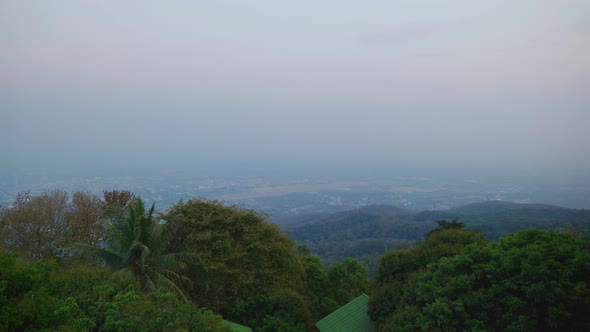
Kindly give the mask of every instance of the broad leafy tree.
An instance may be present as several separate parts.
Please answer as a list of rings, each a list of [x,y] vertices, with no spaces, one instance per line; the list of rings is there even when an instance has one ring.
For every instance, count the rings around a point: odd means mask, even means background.
[[[72,196],[69,211],[68,224],[68,228],[69,237],[68,242],[72,243],[79,242],[91,245],[97,245],[102,235],[102,223],[105,219],[103,203],[98,196],[92,194],[80,192],[75,192]]]
[[[460,253],[469,244],[486,242],[483,234],[479,232],[469,231],[454,226],[429,233],[425,241],[410,249],[397,249],[386,252],[382,258],[372,285],[372,289],[369,307],[369,315],[377,322],[382,322],[401,305],[407,290],[407,285],[412,275],[426,268],[428,264],[433,263],[444,257],[451,257]]]
[[[228,331],[222,324],[221,319],[210,311],[182,301],[174,294],[158,292],[145,293],[137,291],[130,283],[114,278],[108,268],[80,264],[67,268],[54,263],[42,260],[33,261],[19,259],[18,255],[0,250],[0,331],[79,331],[100,332],[133,331]]]
[[[441,220],[437,221],[436,220],[437,226],[437,227],[427,233],[426,236],[427,238],[432,235],[445,230],[454,229],[463,229],[466,225],[462,222],[458,221],[458,219],[455,219],[451,221],[448,221],[444,219]]]
[[[121,223],[125,220],[127,213],[127,209],[135,203],[136,197],[132,192],[124,190],[104,190],[103,193],[102,207],[106,218],[113,223]]]
[[[315,321],[317,321],[338,308],[338,303],[334,300],[330,283],[327,271],[322,265],[320,258],[317,256],[303,256],[305,271],[305,284],[310,310]]]
[[[475,330],[508,331],[590,331],[590,240],[580,236],[535,230],[524,230],[503,238],[497,243],[479,243],[467,246],[463,252],[456,256],[442,259],[428,266],[427,270],[416,274],[411,278],[403,299],[381,327],[383,331],[452,331]]]
[[[37,260],[55,259],[61,262],[73,262],[71,243],[79,242],[92,245],[96,244],[101,236],[101,224],[104,219],[103,204],[98,197],[92,194],[75,191],[70,202],[67,192],[61,191],[53,191],[31,196],[28,192],[17,194],[14,202],[9,208],[2,208],[0,215],[0,246],[6,249],[20,253],[22,258]]]
[[[68,242],[68,194],[63,191],[53,191],[35,196],[25,193],[19,193],[10,209],[3,212],[0,243],[4,248],[18,252],[25,258],[37,260],[42,259],[61,258],[65,257],[65,249]]]
[[[340,306],[352,300],[362,294],[368,292],[368,277],[366,267],[356,260],[347,257],[342,265],[342,263],[334,263],[328,268],[327,273],[329,284],[332,293],[332,297]]]
[[[169,226],[173,236],[168,248],[169,252],[180,251],[190,252],[197,256],[207,270],[206,282],[196,283],[190,293],[192,300],[201,305],[207,306],[236,322],[246,324],[253,319],[258,322],[263,322],[254,317],[256,313],[248,310],[249,317],[242,316],[243,311],[235,309],[241,304],[250,303],[251,297],[274,298],[280,290],[282,295],[289,290],[304,295],[303,284],[305,273],[302,262],[293,242],[274,225],[268,222],[265,215],[247,209],[225,206],[219,202],[195,199],[181,201],[170,208],[168,213],[162,216]],[[195,273],[191,278],[199,278],[199,274]]]
[[[346,258],[344,263],[335,263],[327,267],[322,266],[321,259],[317,256],[303,256],[305,271],[305,287],[311,314],[314,321],[318,321],[338,308],[343,305],[362,294],[368,292],[368,279],[366,267],[356,260],[348,258]]]

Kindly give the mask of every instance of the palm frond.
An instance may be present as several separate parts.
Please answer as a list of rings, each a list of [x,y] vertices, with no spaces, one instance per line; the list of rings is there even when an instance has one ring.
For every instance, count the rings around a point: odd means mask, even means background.
[[[113,275],[114,277],[126,280],[135,281],[135,277],[133,271],[129,267],[125,267],[114,272]]]
[[[176,283],[169,278],[165,275],[154,271],[152,273],[157,280],[161,290],[169,291],[175,293],[181,297],[185,302],[189,301],[184,292],[178,285],[178,280]],[[188,280],[187,278],[184,279]]]
[[[161,255],[154,259],[153,264],[163,269],[178,271],[186,268],[188,264],[195,264],[201,266],[205,269],[199,258],[196,254],[192,253],[186,253],[183,252],[179,253],[172,253]]]
[[[195,254],[185,253],[175,253],[161,254],[171,239],[171,234],[165,225],[159,224],[154,216],[154,203],[146,214],[144,202],[139,196],[134,205],[129,207],[124,223],[110,224],[105,228],[106,241],[105,248],[81,245],[84,250],[114,269],[119,269],[113,274],[119,277],[139,281],[142,290],[149,291],[160,289],[171,291],[180,295],[186,301],[187,299],[180,286],[190,284],[190,280],[179,273],[187,268],[189,264],[206,270]]]
[[[158,280],[155,280],[155,283],[151,276],[154,273],[146,273],[141,276],[141,285],[143,290],[145,291],[152,292],[158,290],[158,287],[156,287],[156,283],[158,283]]]
[[[89,245],[85,244],[76,244],[74,245],[85,253],[101,261],[106,265],[111,267],[115,269],[123,267],[123,258],[119,252],[111,250],[107,248],[102,248]]]

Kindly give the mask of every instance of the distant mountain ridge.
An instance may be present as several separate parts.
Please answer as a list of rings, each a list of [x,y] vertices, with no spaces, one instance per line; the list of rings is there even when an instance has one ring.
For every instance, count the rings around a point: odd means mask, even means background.
[[[577,209],[572,209],[548,204],[536,203],[522,203],[506,201],[496,200],[488,200],[490,201],[477,202],[459,206],[454,208],[450,209],[451,211],[472,212],[480,212],[484,210],[490,211],[494,211],[499,209],[503,210],[507,210],[522,209],[524,208],[532,210],[579,210]]]
[[[369,205],[358,209],[360,210],[372,213],[378,213],[382,215],[394,216],[401,215],[408,215],[417,214],[414,211],[393,206],[389,205]]]
[[[284,230],[297,242],[306,245],[312,253],[320,256],[327,262],[337,261],[347,257],[353,257],[364,261],[371,265],[373,261],[387,249],[410,246],[423,238],[426,233],[435,227],[435,221],[443,219],[451,220],[457,219],[465,224],[467,229],[483,231],[488,239],[493,240],[521,229],[530,228],[579,231],[590,235],[590,209],[573,209],[544,204],[532,204],[501,201],[487,201],[464,205],[442,211],[426,211],[418,212],[387,205],[373,205],[342,212],[306,215],[293,218],[283,225]]]

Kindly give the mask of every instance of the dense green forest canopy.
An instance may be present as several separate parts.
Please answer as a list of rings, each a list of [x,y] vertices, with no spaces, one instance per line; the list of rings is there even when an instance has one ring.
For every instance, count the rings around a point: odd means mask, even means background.
[[[414,245],[436,226],[434,222],[440,220],[458,220],[465,224],[466,229],[482,231],[488,240],[496,240],[501,237],[523,229],[531,228],[560,230],[573,229],[590,235],[590,210],[571,209],[539,204],[524,204],[496,201],[470,204],[445,211],[425,211],[419,212],[401,209],[390,206],[369,206],[354,210],[328,214],[306,215],[283,221],[282,227],[296,242],[306,245],[313,253],[319,255],[327,263],[340,261],[346,257],[352,257],[365,263],[373,270],[376,265],[378,257],[385,251],[391,248],[408,248]]]
[[[497,242],[490,242],[473,239],[466,241],[470,236],[465,231],[449,230],[430,236],[424,243],[406,251],[391,251],[385,254],[381,262],[378,275],[374,282],[370,310],[371,317],[380,323],[380,331],[462,331],[466,330],[497,331],[581,331],[590,329],[590,239],[580,234],[559,233],[532,229],[520,231],[502,238]],[[428,254],[428,247],[441,240],[455,250],[438,250],[436,255]]]
[[[180,201],[163,214],[146,207],[142,199],[127,191],[107,191],[101,198],[90,194],[55,191],[37,195],[19,194],[12,206],[0,208],[0,330],[113,331],[224,331],[223,318],[252,328],[256,331],[316,331],[314,323],[362,293],[371,294],[369,314],[382,331],[536,330],[573,331],[590,329],[590,239],[582,232],[572,231],[579,225],[586,232],[587,211],[511,204],[468,206],[451,211],[418,213],[385,206],[367,208],[325,217],[321,222],[309,222],[299,228],[311,236],[308,244],[336,242],[345,237],[342,247],[351,246],[362,255],[368,255],[355,241],[360,237],[379,235],[385,242],[371,248],[378,260],[370,283],[366,266],[357,260],[345,257],[328,265],[307,246],[295,243],[262,213],[203,199]],[[516,224],[550,228],[558,228],[559,232],[533,229],[520,230],[491,243],[484,232],[473,230],[474,226],[497,217],[496,229],[510,229],[509,217],[512,212]],[[472,219],[441,219],[433,223],[432,217],[455,216],[458,211]]]
[[[312,331],[316,321],[360,294],[368,291],[367,269],[357,261],[349,259],[328,267],[303,247],[298,247],[262,214],[212,201],[195,199],[174,204],[164,215],[146,208],[142,199],[126,191],[107,191],[102,198],[86,193],[74,193],[71,199],[62,190],[35,195],[19,194],[12,206],[0,209],[0,243],[3,266],[0,282],[1,316],[8,318],[3,321],[2,330],[87,330],[91,331],[156,330],[173,330],[212,331],[221,330],[220,317],[251,327],[258,331]],[[47,276],[66,277],[73,275],[82,283],[70,286],[80,291],[63,291],[50,281],[43,283]],[[48,300],[40,313],[31,297]],[[65,321],[52,316],[56,311],[73,318]],[[161,314],[154,314],[158,307],[169,308]],[[29,275],[32,280],[22,278],[23,273]],[[132,316],[128,310],[137,310]]]
[[[209,310],[181,301],[176,295],[156,291],[145,294],[132,284],[114,277],[109,269],[99,266],[82,264],[66,268],[51,260],[25,260],[0,248],[0,331],[7,331],[197,331],[226,331],[221,322],[221,318]]]

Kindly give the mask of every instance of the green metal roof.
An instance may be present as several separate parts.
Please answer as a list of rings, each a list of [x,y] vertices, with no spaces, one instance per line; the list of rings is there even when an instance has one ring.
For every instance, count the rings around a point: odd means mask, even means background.
[[[235,323],[225,320],[223,320],[223,324],[228,327],[229,327],[231,331],[236,332],[252,332],[252,329],[248,327]]]
[[[336,310],[315,324],[318,329],[322,332],[372,332],[376,331],[375,326],[368,315],[368,303],[369,297],[365,294],[362,295]]]

